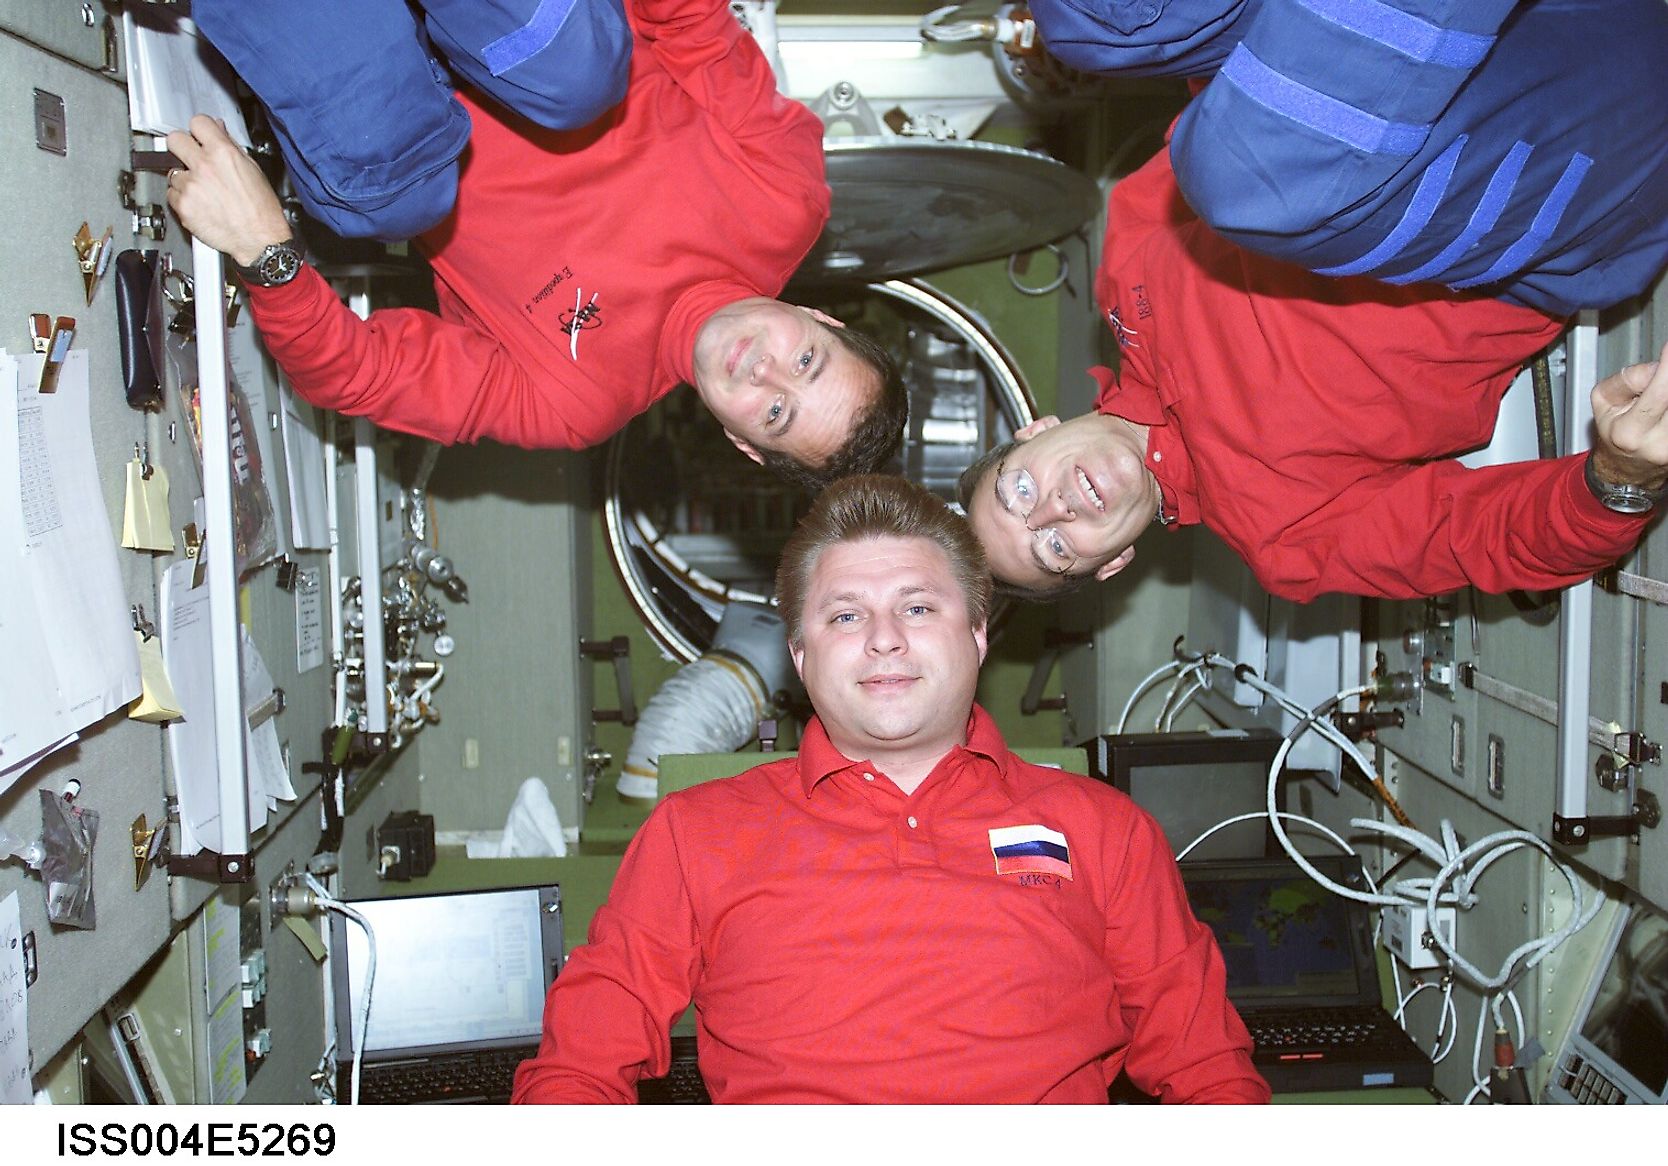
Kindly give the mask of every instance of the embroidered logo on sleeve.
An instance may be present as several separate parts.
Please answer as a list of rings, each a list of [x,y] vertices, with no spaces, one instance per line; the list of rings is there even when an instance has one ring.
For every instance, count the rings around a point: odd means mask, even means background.
[[[577,364],[578,358],[577,350],[579,335],[582,330],[600,327],[602,323],[600,307],[597,303],[597,293],[593,293],[588,300],[584,300],[583,288],[578,288],[576,292],[575,307],[570,311],[564,309],[559,318],[562,329],[570,334],[570,356]]]
[[[1048,874],[1073,879],[1066,836],[1041,825],[1030,824],[989,829],[988,833],[998,875],[1021,874]]]

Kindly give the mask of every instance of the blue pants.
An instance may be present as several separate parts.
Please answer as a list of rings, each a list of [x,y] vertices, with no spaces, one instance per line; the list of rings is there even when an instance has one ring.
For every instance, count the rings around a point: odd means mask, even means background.
[[[429,53],[436,49],[457,75],[512,110],[545,127],[561,129],[583,126],[620,101],[626,89],[632,36],[619,0],[418,0],[424,25],[404,0],[194,0],[191,13],[203,32],[266,106],[298,196],[309,213],[341,236],[405,240],[436,224],[450,212],[456,195],[459,155],[470,137],[469,117],[452,95],[457,82]]]
[[[1219,39],[1154,64],[1153,49],[1102,44],[1095,71],[1118,72],[1121,58],[1148,72],[1189,72],[1220,58],[1218,75],[1177,121],[1171,159],[1187,202],[1218,232],[1242,246],[1330,275],[1368,275],[1392,283],[1435,281],[1563,314],[1636,296],[1668,265],[1668,3],[1650,0],[1249,0]],[[1164,35],[1166,47],[1181,43],[1179,18],[1164,12],[1129,37]],[[1046,41],[1055,9],[1098,7],[1089,0],[1036,0],[1032,7]],[[1225,6],[1174,4],[1194,19]],[[1080,13],[1071,24],[1087,56]],[[1160,8],[1160,0],[1113,8]]]

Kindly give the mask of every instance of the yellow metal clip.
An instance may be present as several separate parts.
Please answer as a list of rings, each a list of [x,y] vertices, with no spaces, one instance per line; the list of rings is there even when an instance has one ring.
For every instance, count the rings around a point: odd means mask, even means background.
[[[134,886],[135,892],[141,889],[152,854],[152,844],[159,828],[154,827],[148,828],[146,816],[142,812],[133,822],[131,828],[132,855],[135,863]]]
[[[55,391],[59,373],[68,354],[75,335],[76,323],[74,318],[61,316],[54,318],[45,313],[31,313],[29,324],[32,346],[35,353],[44,357],[40,374],[37,391],[42,394],[49,394]]]
[[[102,236],[95,239],[91,233],[89,224],[84,221],[72,241],[78,257],[78,264],[83,277],[86,303],[91,305],[99,282],[107,269],[111,255],[112,228],[107,227]]]

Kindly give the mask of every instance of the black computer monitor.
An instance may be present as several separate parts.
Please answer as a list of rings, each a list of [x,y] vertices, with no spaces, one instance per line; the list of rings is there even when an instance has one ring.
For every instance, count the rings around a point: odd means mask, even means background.
[[[1125,792],[1157,820],[1176,854],[1216,823],[1241,814],[1265,812],[1268,773],[1283,738],[1269,729],[1257,729],[1103,735],[1089,745],[1091,775]],[[1189,859],[1253,858],[1280,853],[1265,818],[1261,824],[1254,821],[1228,826],[1209,837],[1188,855]]]

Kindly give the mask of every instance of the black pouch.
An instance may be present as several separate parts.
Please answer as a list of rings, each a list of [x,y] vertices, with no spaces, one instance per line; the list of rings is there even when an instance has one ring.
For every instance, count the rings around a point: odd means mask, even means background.
[[[141,251],[130,249],[119,253],[114,264],[120,343],[126,401],[132,408],[153,411],[163,406],[162,372],[164,363],[163,289],[158,251]]]

